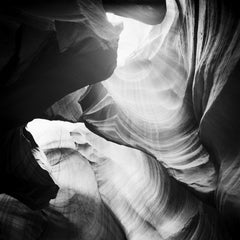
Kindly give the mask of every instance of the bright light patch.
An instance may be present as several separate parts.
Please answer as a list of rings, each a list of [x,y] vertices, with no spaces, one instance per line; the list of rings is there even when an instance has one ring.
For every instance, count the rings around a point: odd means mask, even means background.
[[[172,27],[175,22],[175,5],[168,3],[167,12],[165,17],[162,23],[154,26],[145,24],[136,20],[120,17],[113,14],[107,14],[109,21],[114,25],[121,23],[123,24],[123,30],[120,35],[118,50],[117,68],[115,69],[114,73],[108,80],[103,83],[105,87],[116,103],[127,116],[131,116],[131,119],[148,122],[167,127],[171,126],[174,122],[169,119],[174,119],[179,117],[178,112],[182,105],[182,101],[184,94],[185,85],[184,84],[186,77],[181,55],[177,48],[179,37],[175,32]]]
[[[120,35],[119,43],[118,48],[118,52],[117,65],[119,66],[123,66],[131,57],[135,55],[135,54],[145,41],[152,27],[152,26],[143,23],[132,19],[121,17],[111,13],[107,13],[107,17],[110,22],[114,25],[121,24],[123,24],[123,30]]]

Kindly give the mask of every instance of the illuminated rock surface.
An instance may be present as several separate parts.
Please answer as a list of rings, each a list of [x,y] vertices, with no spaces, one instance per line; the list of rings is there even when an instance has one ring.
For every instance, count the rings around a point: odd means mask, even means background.
[[[43,239],[110,239],[152,240],[159,239],[190,240],[239,239],[240,217],[239,165],[240,127],[239,105],[240,101],[239,63],[240,51],[240,27],[238,14],[231,5],[231,1],[203,0],[196,1],[168,0],[165,20],[159,25],[151,27],[132,21],[124,22],[125,26],[119,41],[118,65],[112,76],[106,81],[72,93],[53,105],[46,113],[49,118],[77,122],[84,122],[87,128],[81,123],[51,122],[47,121],[33,122],[27,125],[43,153],[35,155],[40,165],[48,171],[60,188],[57,198],[51,202],[50,208],[43,210],[44,215],[30,212],[30,217],[43,225],[48,223],[48,230],[38,230],[45,233]],[[14,200],[2,195],[1,202],[6,204]],[[27,216],[24,207],[18,209],[20,217]],[[135,39],[127,37],[136,29]],[[109,14],[110,21],[119,20]],[[0,220],[4,223],[4,213]]]
[[[132,45],[131,54],[119,54],[118,66],[113,75],[106,82],[91,87],[84,99],[79,99],[82,115],[74,120],[64,113],[60,115],[67,120],[76,121],[84,121],[89,129],[108,140],[141,150],[142,152],[114,144],[94,137],[87,137],[93,135],[76,131],[75,135],[86,135],[83,141],[88,141],[87,145],[78,144],[74,147],[92,163],[88,166],[97,183],[98,194],[92,198],[102,200],[116,215],[129,239],[230,239],[238,236],[239,218],[239,169],[239,152],[240,120],[238,107],[240,86],[238,82],[239,70],[238,62],[240,51],[238,17],[232,9],[215,1],[200,1],[198,5],[191,1],[180,1],[181,11],[174,1],[167,1],[167,13],[163,23],[154,27],[133,25],[145,34],[140,41]],[[127,41],[133,41],[133,39],[120,39],[119,51],[123,51]],[[59,113],[56,108],[51,114]],[[89,189],[97,189],[95,185]]]
[[[35,122],[28,124],[40,147],[46,154],[48,162],[42,161],[42,166],[49,171],[54,180],[60,188],[57,198],[51,202],[51,208],[63,214],[75,226],[76,236],[87,239],[136,239],[224,239],[225,234],[219,215],[215,209],[201,202],[185,187],[169,176],[167,172],[157,160],[140,151],[107,141],[91,132],[82,124],[74,124],[55,122]],[[42,125],[41,129],[34,128],[37,126]]]

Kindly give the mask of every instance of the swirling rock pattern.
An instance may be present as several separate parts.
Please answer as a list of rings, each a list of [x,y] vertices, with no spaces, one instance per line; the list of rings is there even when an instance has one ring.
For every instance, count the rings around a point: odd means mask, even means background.
[[[238,105],[239,99],[239,15],[235,9],[236,5],[231,1],[168,1],[168,11],[165,22],[159,26],[154,27],[142,48],[129,58],[125,65],[118,68],[113,75],[104,85],[108,91],[100,100],[85,108],[82,119],[84,119],[90,129],[109,140],[140,149],[160,161],[170,175],[200,192],[209,192],[214,191],[218,209],[224,218],[229,229],[234,235],[239,236],[237,231],[239,219],[238,211],[239,207],[238,174],[239,138],[240,134]],[[95,93],[100,91],[94,89]]]
[[[80,124],[74,125],[68,123],[42,122],[40,128],[29,127],[42,152],[34,153],[40,165],[49,172],[60,188],[57,198],[51,202],[50,208],[43,210],[45,216],[30,214],[32,220],[34,215],[41,222],[48,222],[50,227],[43,232],[42,239],[129,239],[133,240],[166,239],[203,239],[239,239],[240,206],[239,195],[239,157],[240,129],[239,98],[240,86],[239,81],[240,33],[239,16],[233,1],[201,0],[168,0],[167,5],[167,13],[163,23],[146,31],[145,39],[104,84],[98,84],[71,94],[59,101],[46,112],[46,117],[75,122],[83,121],[90,131]],[[13,201],[2,196],[1,202]],[[62,236],[57,235],[57,230],[61,229]],[[20,215],[26,215],[24,208]],[[65,222],[70,227],[67,231]]]
[[[84,239],[207,239],[224,239],[224,227],[219,230],[222,223],[217,211],[198,200],[187,188],[168,175],[164,167],[154,158],[138,150],[107,141],[89,131],[83,124],[71,125],[67,123],[43,122],[48,135],[42,135],[43,128],[39,131],[29,124],[29,128],[36,139],[40,139],[38,143],[47,156],[48,163],[46,167],[60,188],[57,198],[51,202],[51,207],[61,213],[74,225],[77,238]],[[55,148],[51,138],[55,139]],[[74,143],[70,149],[69,142]],[[55,134],[47,129],[55,130]],[[45,141],[39,136],[44,136]]]

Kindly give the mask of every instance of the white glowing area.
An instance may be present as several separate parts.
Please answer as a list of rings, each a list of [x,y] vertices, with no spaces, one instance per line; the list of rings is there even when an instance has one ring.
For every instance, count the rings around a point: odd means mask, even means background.
[[[168,8],[167,13],[163,22],[157,25],[148,25],[135,20],[122,17],[108,13],[107,16],[110,22],[114,25],[123,24],[123,29],[119,38],[118,49],[117,66],[112,76],[107,80],[103,82],[104,86],[117,104],[126,115],[131,116],[131,119],[137,119],[141,121],[150,122],[165,127],[173,124],[175,117],[179,117],[178,111],[180,110],[184,93],[185,86],[184,82],[186,77],[181,55],[177,48],[178,38],[174,30],[171,29],[175,21],[175,7],[168,3]]]
[[[128,60],[136,54],[140,48],[142,48],[144,43],[149,33],[152,28],[152,26],[143,23],[136,20],[118,16],[114,14],[110,13],[107,13],[107,17],[110,22],[114,25],[121,24],[123,25],[123,29],[120,35],[118,46],[118,52],[117,65],[119,66],[123,66],[126,62]]]

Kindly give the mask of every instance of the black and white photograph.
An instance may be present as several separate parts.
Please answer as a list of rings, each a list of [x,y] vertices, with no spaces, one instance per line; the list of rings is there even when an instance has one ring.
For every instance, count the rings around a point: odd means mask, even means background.
[[[240,234],[240,2],[236,0],[1,0],[0,5],[0,240],[240,240]]]

